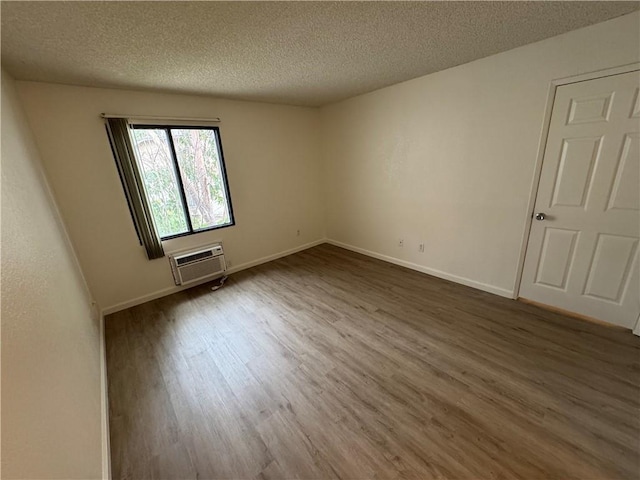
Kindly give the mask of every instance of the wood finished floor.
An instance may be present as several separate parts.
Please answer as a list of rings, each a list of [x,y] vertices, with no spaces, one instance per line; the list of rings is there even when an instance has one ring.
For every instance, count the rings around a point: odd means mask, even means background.
[[[321,246],[233,275],[217,293],[201,286],[111,315],[106,320],[112,478],[345,479],[640,478],[640,339],[629,332],[581,321],[408,270],[328,245]]]

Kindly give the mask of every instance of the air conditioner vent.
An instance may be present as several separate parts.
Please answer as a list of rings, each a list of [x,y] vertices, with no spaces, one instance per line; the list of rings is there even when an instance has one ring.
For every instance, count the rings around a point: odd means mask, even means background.
[[[188,252],[180,252],[180,254],[175,254],[169,255],[169,260],[176,285],[183,285],[223,275],[226,270],[226,264],[223,250],[221,245],[213,245],[208,247]]]
[[[212,250],[206,250],[208,251],[199,252],[192,254],[180,257],[176,257],[176,264],[179,266],[199,260],[212,257],[214,254]]]

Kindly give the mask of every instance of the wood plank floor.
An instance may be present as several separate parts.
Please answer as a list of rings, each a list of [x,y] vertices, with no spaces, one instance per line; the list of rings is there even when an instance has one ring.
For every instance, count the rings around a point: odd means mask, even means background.
[[[565,479],[640,478],[640,339],[629,332],[581,321],[408,270],[328,245],[321,246],[233,275],[219,292],[201,286],[111,315],[106,320],[112,478],[141,479],[151,478],[306,479],[552,478]]]

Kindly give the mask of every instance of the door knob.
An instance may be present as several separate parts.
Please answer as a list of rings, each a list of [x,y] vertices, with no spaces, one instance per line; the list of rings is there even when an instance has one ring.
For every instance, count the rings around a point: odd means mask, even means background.
[[[539,221],[541,221],[545,220],[546,216],[546,214],[541,212],[536,214],[535,215],[535,219]]]

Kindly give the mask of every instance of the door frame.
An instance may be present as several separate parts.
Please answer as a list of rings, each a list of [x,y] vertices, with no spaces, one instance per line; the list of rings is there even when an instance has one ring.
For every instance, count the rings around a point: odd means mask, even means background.
[[[525,224],[522,238],[513,298],[518,300],[520,292],[525,259],[532,223],[544,158],[550,126],[551,116],[554,104],[557,88],[561,86],[632,72],[640,70],[640,61],[628,64],[563,78],[554,79],[550,82],[542,128],[540,135],[538,150],[536,158],[533,178],[531,184],[526,213],[529,217]],[[640,336],[640,316],[633,331]]]

